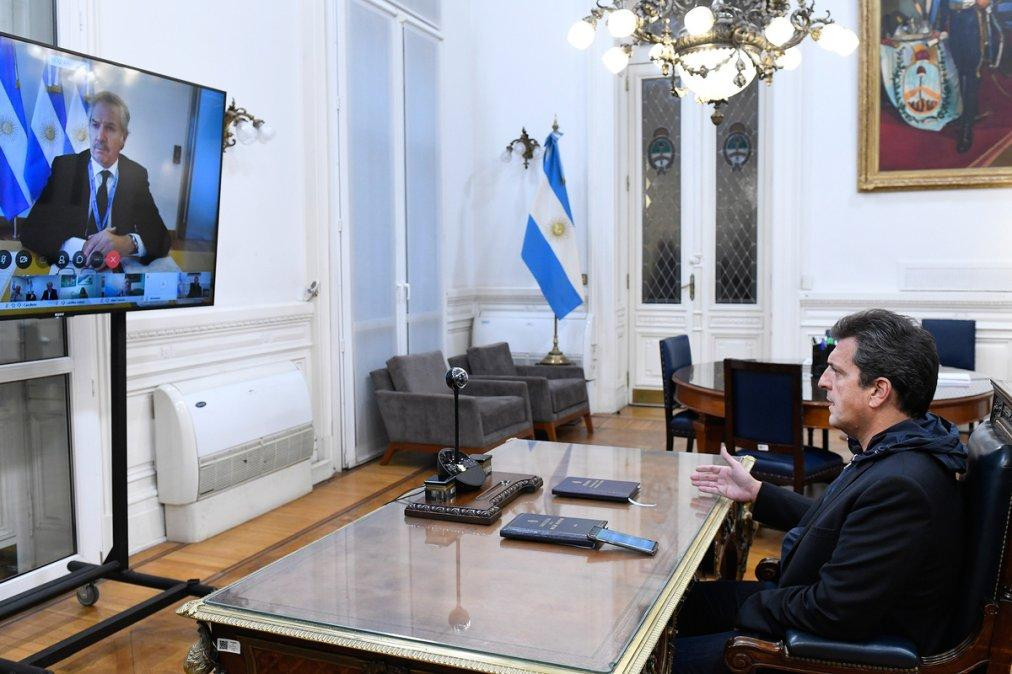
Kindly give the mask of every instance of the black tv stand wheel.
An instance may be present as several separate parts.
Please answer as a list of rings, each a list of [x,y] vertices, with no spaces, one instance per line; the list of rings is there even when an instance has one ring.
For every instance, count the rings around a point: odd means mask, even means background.
[[[93,583],[89,583],[76,591],[76,596],[80,604],[87,607],[94,605],[98,601],[100,594],[97,586]]]

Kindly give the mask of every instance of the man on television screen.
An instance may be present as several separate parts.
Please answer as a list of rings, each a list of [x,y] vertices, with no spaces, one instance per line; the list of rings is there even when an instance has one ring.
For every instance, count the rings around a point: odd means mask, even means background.
[[[53,282],[47,282],[47,286],[42,295],[42,301],[50,301],[57,300],[58,298],[57,292],[53,286]]]
[[[51,174],[46,185],[27,218],[21,240],[27,249],[54,260],[61,249],[80,248],[87,258],[94,252],[106,254],[115,250],[123,257],[134,256],[144,265],[169,253],[170,237],[151,195],[147,170],[121,153],[129,133],[130,114],[126,103],[116,94],[104,90],[93,97],[89,120],[90,149],[74,155],[68,154],[54,158]]]
[[[199,276],[196,274],[192,274],[187,296],[187,298],[201,298],[203,291],[199,281]]]

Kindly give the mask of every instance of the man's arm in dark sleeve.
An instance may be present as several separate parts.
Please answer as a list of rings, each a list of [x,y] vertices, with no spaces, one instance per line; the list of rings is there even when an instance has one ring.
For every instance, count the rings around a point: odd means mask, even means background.
[[[763,524],[783,531],[787,531],[796,526],[813,505],[814,500],[790,490],[763,482],[753,506],[753,515],[755,519]]]
[[[896,580],[911,569],[924,547],[929,529],[929,502],[927,496],[916,482],[905,476],[898,476],[876,483],[860,497],[845,520],[829,562],[822,567],[818,582],[807,586],[791,586],[762,591],[748,598],[739,610],[739,624],[741,628],[782,636],[788,628],[793,628],[842,639],[857,640],[871,638],[871,631],[890,604],[890,598],[900,585]]]
[[[68,179],[57,172],[60,158],[56,157],[51,174],[42,192],[22,225],[20,239],[23,246],[36,254],[46,256],[51,260],[55,258],[64,242],[73,236],[75,227],[85,223],[75,222],[81,218],[81,210],[68,204],[57,203],[55,199],[56,185],[59,179]],[[76,235],[83,237],[83,230]]]
[[[134,225],[144,244],[145,250],[145,255],[140,261],[146,265],[155,259],[168,255],[171,241],[168,231],[161,217],[151,194],[147,171],[141,167],[142,172],[134,205],[133,214],[136,219]]]

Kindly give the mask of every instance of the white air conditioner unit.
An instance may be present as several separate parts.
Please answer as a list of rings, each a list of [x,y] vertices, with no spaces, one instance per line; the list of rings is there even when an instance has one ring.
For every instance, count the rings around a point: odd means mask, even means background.
[[[251,370],[234,372],[160,386],[153,393],[155,413],[155,440],[158,496],[165,509],[167,539],[187,543],[200,541],[266,512],[309,492],[312,487],[310,461],[314,447],[314,433],[308,388],[300,371],[292,363],[280,363]]]

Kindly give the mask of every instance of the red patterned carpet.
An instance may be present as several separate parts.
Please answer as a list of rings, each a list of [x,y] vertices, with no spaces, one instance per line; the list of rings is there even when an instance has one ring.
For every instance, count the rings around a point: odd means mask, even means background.
[[[997,166],[1012,166],[1012,76],[987,72],[981,80],[979,105],[980,115],[974,127],[974,141],[970,150],[964,154],[957,154],[956,146],[959,130],[959,122],[951,122],[940,133],[916,129],[904,123],[883,95],[883,109],[881,114],[880,171],[903,170],[947,169]]]

